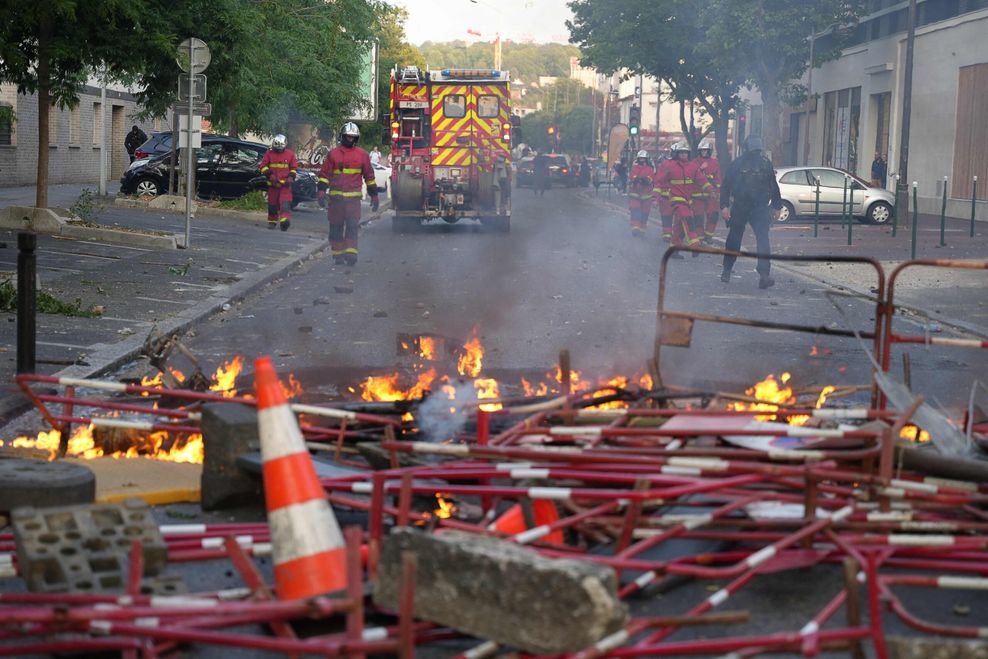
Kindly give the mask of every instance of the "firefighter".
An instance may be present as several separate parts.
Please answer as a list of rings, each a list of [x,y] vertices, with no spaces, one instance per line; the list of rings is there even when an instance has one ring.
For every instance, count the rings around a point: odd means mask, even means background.
[[[648,160],[648,153],[644,150],[640,150],[636,156],[636,160],[631,169],[628,196],[632,237],[643,238],[653,200],[653,180],[655,172]]]
[[[687,142],[680,142],[672,146],[673,158],[664,164],[656,178],[660,188],[667,193],[671,205],[673,225],[672,230],[672,242],[675,246],[679,244],[694,245],[700,240],[691,224],[693,215],[692,204],[693,193],[698,187],[695,179],[698,170],[695,162],[689,160],[690,152]],[[705,183],[698,186],[702,188],[710,185]]]
[[[292,187],[299,165],[294,152],[287,148],[287,141],[285,135],[277,134],[273,139],[271,148],[264,155],[259,167],[261,173],[267,178],[268,190],[267,198],[268,204],[268,228],[273,230],[280,225],[281,231],[289,230],[292,211]]]
[[[357,125],[348,121],[340,130],[339,140],[340,144],[327,155],[319,174],[319,189],[318,198],[320,206],[327,207],[331,252],[336,264],[356,265],[358,253],[358,233],[361,210],[362,184],[366,181],[367,191],[371,199],[371,207],[375,212],[379,207],[378,189],[368,153],[357,145],[360,134]]]
[[[660,182],[660,178],[664,170],[671,161],[671,155],[667,154],[658,164],[655,175],[653,178],[653,197],[658,204],[662,228],[662,238],[667,244],[672,242],[673,233],[672,228],[672,205],[670,201],[668,192]]]
[[[696,160],[698,171],[698,180],[706,180],[709,185],[707,189],[698,191],[694,194],[695,216],[701,219],[701,224],[697,228],[697,234],[702,227],[703,232],[702,240],[706,243],[711,243],[714,236],[719,218],[719,199],[721,180],[721,173],[718,160],[712,157],[712,145],[708,139],[703,139],[698,146],[698,156]]]

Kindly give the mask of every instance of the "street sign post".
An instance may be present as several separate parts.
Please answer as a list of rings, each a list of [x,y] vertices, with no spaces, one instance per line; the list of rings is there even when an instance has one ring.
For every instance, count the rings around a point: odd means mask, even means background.
[[[178,81],[178,102],[187,102],[190,98],[194,101],[198,102],[202,102],[206,100],[207,80],[205,74],[179,74]]]
[[[207,116],[211,115],[212,111],[211,103],[205,102],[197,102],[192,105],[192,115]],[[188,115],[190,107],[187,103],[173,105],[172,110],[175,115]]]
[[[211,55],[207,44],[198,38],[190,37],[182,42],[176,52],[176,61],[181,70],[189,75],[185,76],[187,85],[185,127],[180,133],[186,149],[186,214],[184,248],[191,247],[191,208],[193,191],[194,151],[197,145],[195,139],[201,139],[201,117],[195,114],[195,101],[205,102],[206,84],[205,76],[200,76],[210,63]],[[201,95],[196,95],[197,78],[201,78]],[[182,95],[182,76],[180,76],[179,93],[180,99]]]

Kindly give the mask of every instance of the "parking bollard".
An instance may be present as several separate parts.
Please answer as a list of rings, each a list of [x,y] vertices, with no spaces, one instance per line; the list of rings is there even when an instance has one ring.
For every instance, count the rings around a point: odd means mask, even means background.
[[[36,308],[37,259],[36,255],[37,237],[34,233],[18,233],[17,273],[17,314],[16,341],[17,345],[16,366],[17,373],[34,373],[36,365]]]
[[[973,238],[975,231],[976,198],[978,177],[975,175],[973,179],[971,202],[970,232],[969,236]]]
[[[917,247],[916,243],[917,239],[918,213],[918,182],[914,181],[912,184],[912,201],[913,207],[911,249],[911,259],[916,260]]]
[[[892,238],[896,237],[897,233],[897,222],[899,210],[898,205],[899,196],[897,193],[894,198],[892,225]],[[899,174],[894,174],[895,184],[895,188],[897,191],[900,178]]]
[[[854,220],[854,189],[853,182],[851,182],[850,187],[848,216],[847,231],[847,244],[848,246],[852,245],[852,228]]]
[[[944,175],[943,180],[942,200],[940,222],[940,241],[939,246],[942,247],[946,246],[945,239],[945,218],[947,199],[947,187],[948,177]]]
[[[842,223],[846,220],[847,206],[848,188],[849,178],[846,173],[844,176],[843,201],[842,199],[842,217],[841,215]]]
[[[818,237],[818,225],[820,217],[820,193],[821,195],[820,186],[821,182],[819,177],[816,178],[815,203],[814,232],[814,237]],[[973,223],[972,225],[972,233],[973,231]]]

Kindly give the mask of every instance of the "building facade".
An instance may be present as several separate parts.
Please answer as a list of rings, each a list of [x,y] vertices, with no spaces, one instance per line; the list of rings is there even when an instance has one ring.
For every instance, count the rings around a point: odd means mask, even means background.
[[[966,217],[970,212],[973,178],[978,176],[977,199],[983,203],[988,199],[988,94],[988,0],[919,0],[915,43],[909,145],[908,180],[917,182],[921,212],[939,212],[946,176],[949,214]],[[899,136],[901,129],[909,1],[870,0],[850,42],[839,58],[822,65],[803,78],[803,85],[812,84],[808,107],[788,108],[780,119],[783,152],[772,155],[776,165],[819,164],[846,169],[867,180],[875,154],[882,154],[888,162],[888,188],[894,187],[899,161]],[[748,104],[745,127],[748,134],[757,134],[763,127],[761,100],[756,91],[743,95]],[[826,49],[829,35],[816,35],[815,48]],[[978,204],[977,216],[988,221],[988,203]]]
[[[145,121],[136,119],[140,109],[133,94],[124,87],[113,85],[107,87],[104,109],[100,89],[96,80],[91,80],[79,90],[79,103],[73,108],[52,107],[49,112],[49,182],[53,184],[64,183],[97,183],[100,171],[100,155],[105,138],[109,151],[107,162],[109,180],[119,179],[129,164],[129,158],[124,145],[125,136],[137,124],[148,136],[154,131],[171,129],[169,117]],[[38,96],[18,94],[15,85],[1,84],[0,89],[0,106],[7,110],[0,119],[0,186],[32,185],[36,182],[38,145]]]

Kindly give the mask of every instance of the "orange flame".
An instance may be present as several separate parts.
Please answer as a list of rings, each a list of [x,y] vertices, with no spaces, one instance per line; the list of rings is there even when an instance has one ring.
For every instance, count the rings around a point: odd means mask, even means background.
[[[457,366],[457,370],[460,375],[476,378],[481,373],[485,351],[477,335],[478,327],[475,325],[471,332],[471,338],[463,345],[463,351],[459,357]]]
[[[170,433],[163,431],[154,432],[139,436],[134,443],[125,450],[105,453],[103,448],[96,445],[94,439],[94,425],[76,428],[69,440],[66,457],[92,459],[100,457],[124,458],[145,457],[163,461],[201,464],[203,460],[203,442],[201,434],[192,434],[184,441],[177,441],[168,452],[162,450],[163,445],[170,438]],[[23,436],[12,440],[9,445],[15,448],[29,448],[49,451],[49,460],[53,460],[57,457],[61,434],[58,430],[40,432],[35,438]],[[0,446],[6,445],[1,439]]]
[[[437,355],[437,340],[433,337],[423,335],[418,338],[419,356],[425,360],[430,361],[435,360]]]
[[[436,493],[437,507],[433,512],[435,516],[441,519],[447,519],[453,516],[456,510],[456,506],[451,500],[447,499],[448,494]]]
[[[922,443],[930,441],[930,436],[928,432],[924,430],[920,430],[916,425],[905,425],[900,432],[900,438],[915,442]]]
[[[222,393],[223,397],[231,398],[237,396],[237,391],[235,387],[236,380],[243,368],[244,361],[242,357],[238,355],[231,360],[217,368],[212,377],[213,383],[209,388],[212,391]]]
[[[436,378],[436,369],[429,369],[428,371],[418,374],[416,383],[410,387],[406,389],[399,386],[400,374],[396,372],[390,374],[378,376],[370,376],[360,384],[361,390],[361,399],[369,401],[388,401],[407,400],[421,398],[430,388]]]
[[[474,385],[478,399],[496,399],[500,398],[499,384],[495,379],[489,378],[483,378],[475,380]],[[484,411],[493,412],[502,409],[502,405],[498,403],[481,404],[478,408]]]

